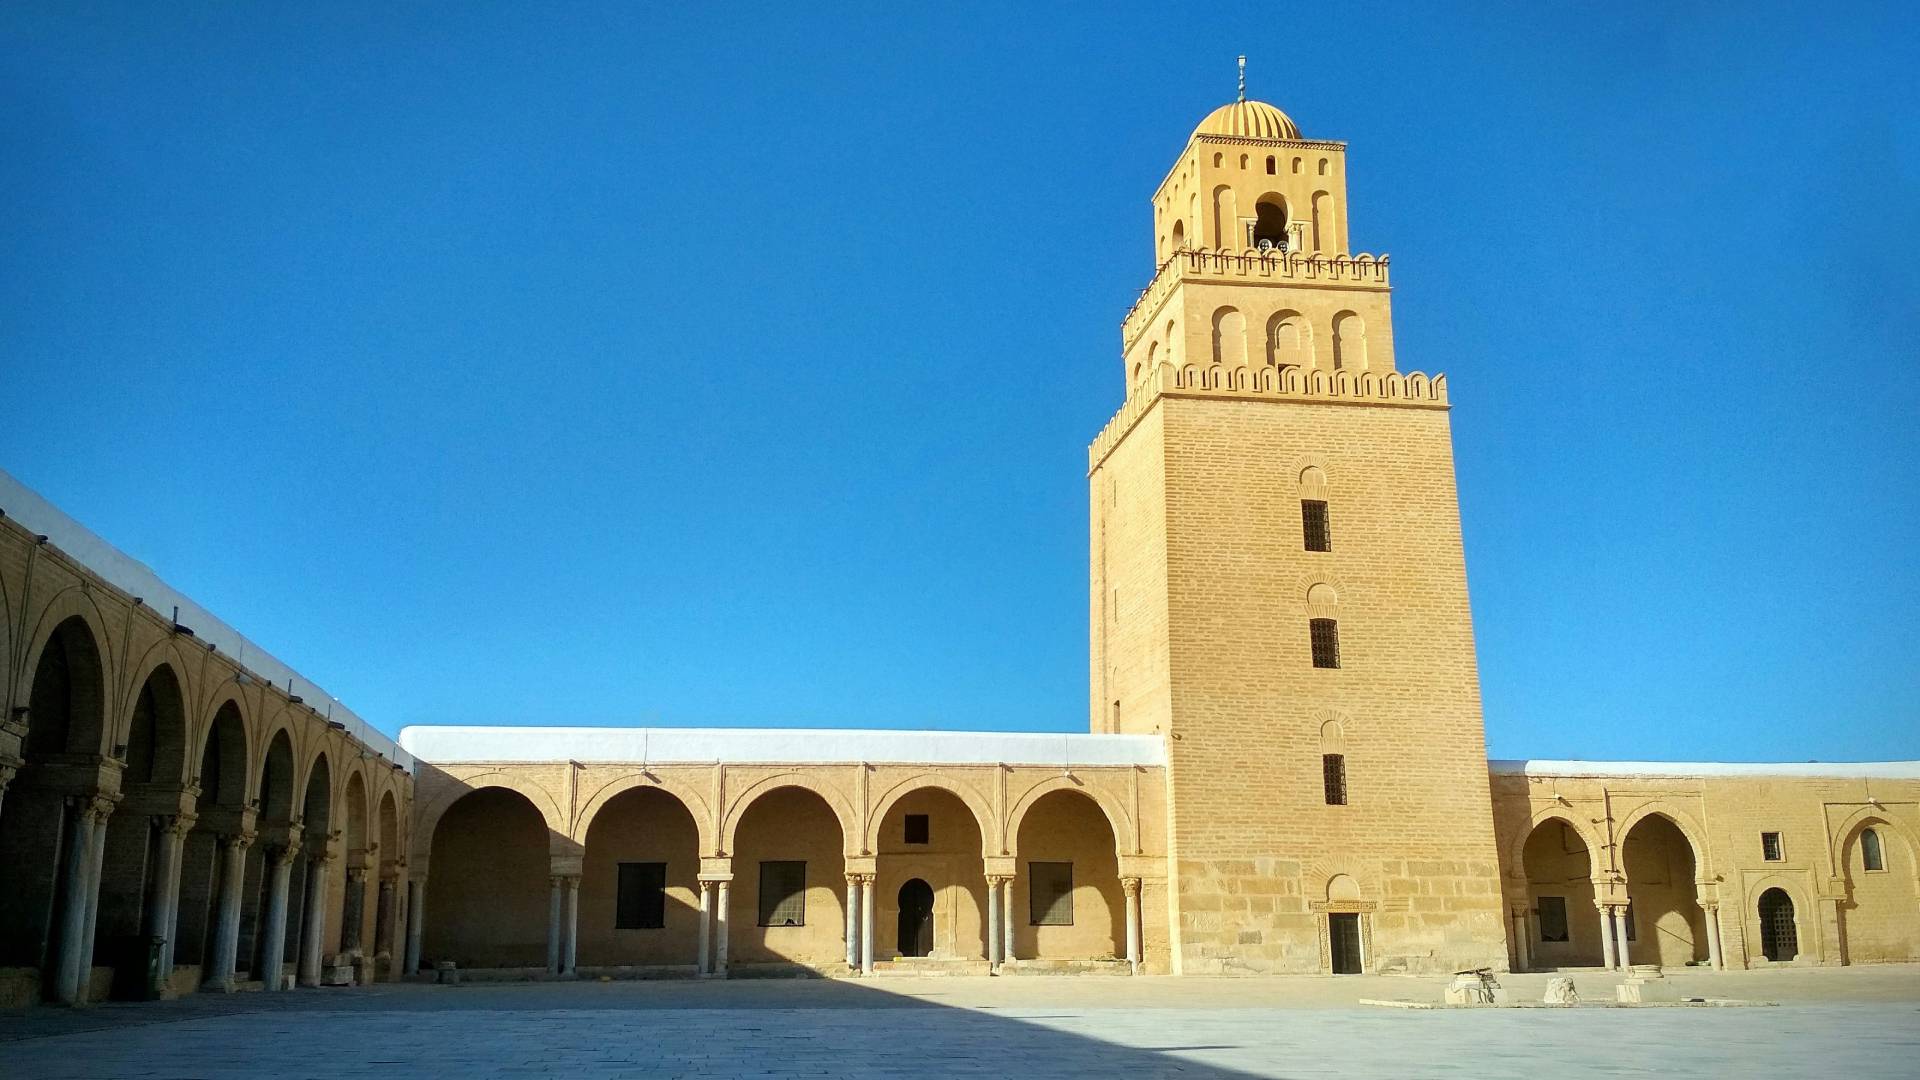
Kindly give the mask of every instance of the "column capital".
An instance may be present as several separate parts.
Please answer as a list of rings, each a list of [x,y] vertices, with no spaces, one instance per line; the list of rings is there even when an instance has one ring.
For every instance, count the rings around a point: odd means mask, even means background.
[[[193,829],[197,821],[197,816],[189,814],[175,814],[173,815],[160,815],[155,818],[163,831],[172,835],[177,839],[182,838]]]
[[[564,888],[570,884],[577,885],[581,875],[575,874],[549,874],[550,888]]]
[[[301,849],[299,835],[296,831],[287,840],[271,843],[264,848],[264,854],[269,865],[276,866],[294,861],[299,855]]]
[[[1008,874],[1003,874],[989,873],[985,875],[986,880],[990,886],[997,886],[1004,885],[1013,880],[1013,876]]]
[[[111,815],[119,796],[100,792],[94,792],[70,797],[70,801],[76,811],[90,823],[97,824],[103,822]]]
[[[255,842],[258,836],[256,832],[248,830],[242,830],[234,832],[221,834],[219,838],[221,845],[228,848],[235,848],[243,851]]]
[[[1128,876],[1121,879],[1123,891],[1129,897],[1138,897],[1141,889],[1142,879],[1138,877]]]

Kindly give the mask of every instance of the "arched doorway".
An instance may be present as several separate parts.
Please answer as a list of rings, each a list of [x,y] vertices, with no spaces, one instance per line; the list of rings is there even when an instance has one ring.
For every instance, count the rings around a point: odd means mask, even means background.
[[[292,870],[289,907],[288,958],[295,966],[300,985],[317,985],[319,974],[318,966],[324,947],[327,923],[326,857],[331,828],[331,773],[329,759],[322,752],[310,766],[302,801],[303,840],[300,855]]]
[[[898,893],[897,950],[901,956],[925,957],[932,955],[934,935],[933,917],[934,895],[932,887],[923,879],[913,878],[903,884]]]
[[[1771,962],[1784,962],[1794,960],[1798,955],[1797,930],[1794,906],[1790,896],[1782,889],[1775,887],[1764,891],[1757,902],[1763,955]]]
[[[885,958],[885,928],[899,923],[898,899],[909,880],[918,879],[930,889],[927,952],[907,953],[905,943],[912,938],[897,938],[901,955],[928,955],[973,960],[986,958],[986,894],[982,836],[978,820],[965,801],[945,788],[927,787],[908,791],[885,809],[873,847],[877,854],[875,895],[876,957]]]
[[[427,892],[428,911],[424,926],[423,962],[452,961],[464,968],[544,968],[546,961],[549,888],[549,832],[543,815],[526,796],[507,788],[481,788],[460,797],[441,815],[430,845],[432,887]]]
[[[289,841],[294,808],[294,761],[290,736],[284,728],[273,736],[261,768],[258,795],[257,840],[248,848],[245,901],[241,915],[241,930],[238,957],[258,979],[268,967],[267,917],[272,905],[273,865],[279,861]],[[279,943],[285,961],[285,936]]]
[[[790,963],[826,967],[845,962],[845,896],[844,839],[839,819],[823,797],[809,789],[782,786],[758,795],[743,813],[735,832],[729,910],[729,952],[732,963]]]
[[[1591,854],[1581,834],[1572,824],[1559,818],[1550,818],[1539,823],[1528,836],[1523,849],[1522,861],[1527,881],[1529,953],[1533,970],[1602,965],[1604,961],[1602,928],[1591,878]]]
[[[398,813],[393,790],[382,792],[377,820],[377,865],[378,875],[373,934],[373,950],[376,976],[389,979],[397,978],[400,970],[398,951],[400,896],[399,872],[401,852]]]
[[[28,728],[22,749],[24,763],[7,793],[0,825],[0,952],[0,966],[37,969],[45,996],[53,998],[63,943],[63,914],[73,890],[72,902],[86,902],[76,891],[95,822],[75,798],[89,793],[74,789],[54,772],[62,754],[100,754],[100,735],[104,718],[104,678],[100,650],[86,622],[76,615],[57,625],[41,649],[28,690]]]
[[[1286,251],[1289,245],[1288,226],[1288,215],[1284,197],[1273,192],[1260,197],[1255,206],[1256,214],[1252,237],[1255,247]]]
[[[231,839],[241,831],[247,799],[247,747],[244,723],[237,704],[230,700],[222,704],[213,717],[200,758],[195,823],[184,844],[176,929],[175,966],[196,969],[199,982],[220,984],[232,979],[234,972],[215,970],[216,933],[222,896],[240,897],[241,882],[229,883],[226,852]]]
[[[377,851],[370,848],[368,794],[366,784],[360,772],[354,771],[347,778],[342,800],[345,865],[340,881],[338,909],[340,913],[339,955],[348,961],[363,955],[369,938],[366,932],[370,913],[366,903],[367,881],[370,862],[377,857]]]
[[[1629,829],[1622,844],[1626,886],[1630,902],[1628,928],[1630,958],[1637,963],[1658,963],[1665,967],[1678,967],[1708,959],[1705,916],[1697,901],[1695,879],[1696,865],[1691,843],[1672,820],[1657,812],[1641,819]]]
[[[94,964],[114,968],[111,996],[122,999],[146,999],[158,989],[148,980],[149,939],[171,937],[171,928],[162,926],[170,896],[163,895],[165,865],[179,839],[168,832],[169,810],[179,810],[186,776],[187,728],[183,694],[171,667],[161,664],[149,674],[137,695],[125,737],[126,764],[121,777],[122,803],[108,823],[94,947]]]
[[[577,964],[596,967],[685,967],[696,963],[699,920],[699,840],[694,816],[674,795],[655,787],[636,787],[609,798],[594,815],[586,834],[579,898]]]
[[[1115,837],[1105,813],[1091,797],[1078,791],[1062,789],[1043,794],[1022,816],[1017,833],[1018,866],[1013,888],[1014,957],[1021,958],[1070,959],[1103,959],[1125,957],[1124,898],[1120,888]]]

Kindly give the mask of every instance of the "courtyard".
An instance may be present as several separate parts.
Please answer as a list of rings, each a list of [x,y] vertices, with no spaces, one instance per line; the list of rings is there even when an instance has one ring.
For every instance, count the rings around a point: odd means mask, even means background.
[[[1365,998],[1437,1001],[1445,980],[1383,977],[1233,979],[985,977],[471,984],[451,987],[407,984],[281,994],[195,995],[167,1003],[14,1010],[0,1015],[0,1076],[33,1078],[474,1076],[819,1077],[1059,1076],[1064,1077],[1483,1077],[1686,1075],[1911,1077],[1920,1047],[1920,965],[1674,974],[1682,994],[1773,1005],[1412,1011],[1359,1004]],[[1504,976],[1517,1001],[1537,1001],[1549,975]],[[1612,977],[1595,971],[1573,974],[1585,999],[1611,994]]]

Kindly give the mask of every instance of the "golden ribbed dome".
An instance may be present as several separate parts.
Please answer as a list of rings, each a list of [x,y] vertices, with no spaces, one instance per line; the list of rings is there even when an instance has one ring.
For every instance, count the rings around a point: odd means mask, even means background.
[[[1299,140],[1301,136],[1298,127],[1284,112],[1269,104],[1260,101],[1242,100],[1220,107],[1204,119],[1194,131],[1195,135],[1206,134],[1259,139]]]

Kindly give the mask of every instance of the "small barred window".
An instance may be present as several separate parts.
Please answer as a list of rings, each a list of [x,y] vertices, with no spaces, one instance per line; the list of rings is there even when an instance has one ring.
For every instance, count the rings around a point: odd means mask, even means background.
[[[1340,667],[1337,621],[1333,619],[1323,618],[1310,619],[1310,636],[1313,667],[1324,668],[1336,669]]]
[[[1343,754],[1323,754],[1323,769],[1325,801],[1328,805],[1347,805],[1346,778]]]
[[[1331,552],[1330,527],[1327,502],[1323,500],[1303,500],[1301,504],[1303,524],[1304,546],[1306,551],[1323,552]]]
[[[1783,848],[1780,832],[1762,832],[1761,838],[1764,861],[1784,861]]]

